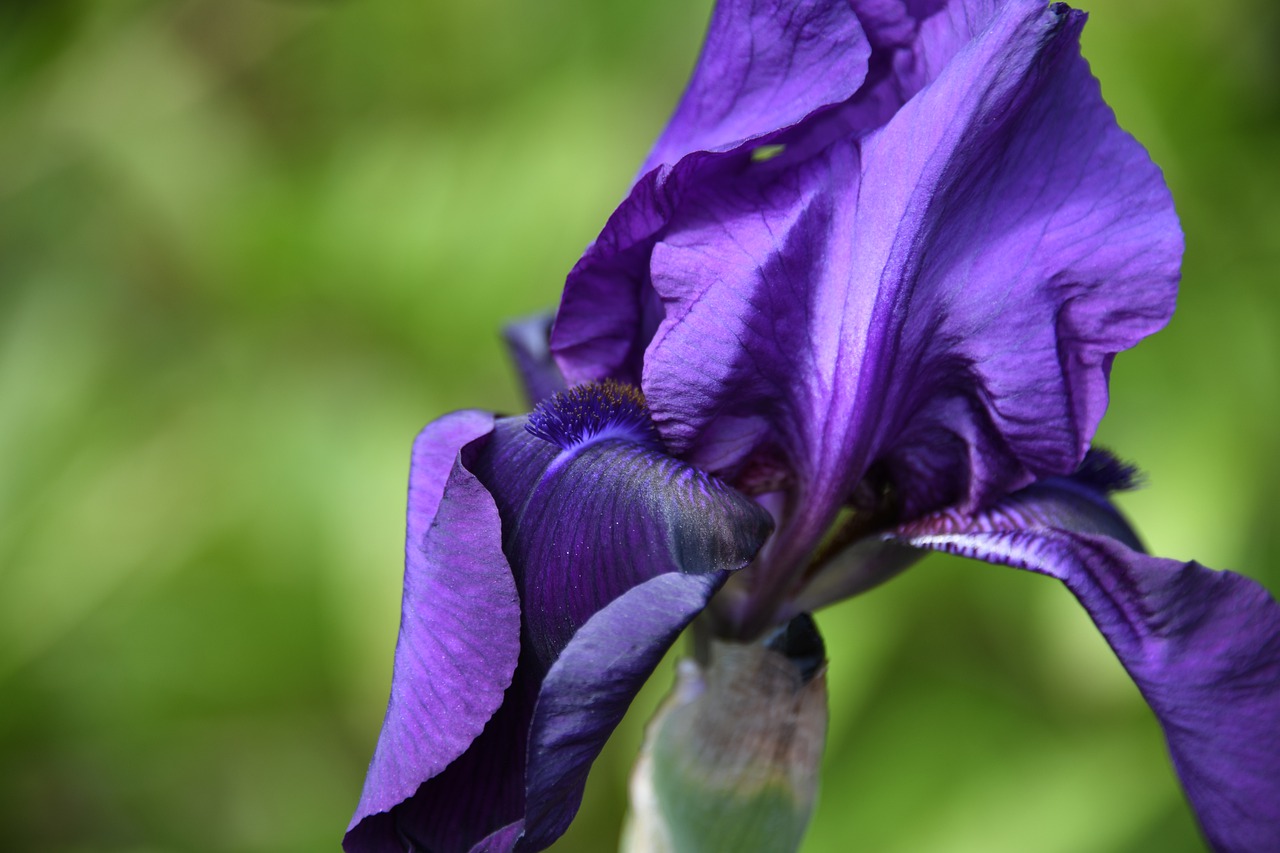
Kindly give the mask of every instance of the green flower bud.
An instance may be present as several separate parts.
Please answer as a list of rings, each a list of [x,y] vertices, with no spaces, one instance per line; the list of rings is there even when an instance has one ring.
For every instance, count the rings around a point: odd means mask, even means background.
[[[752,851],[788,853],[798,848],[815,804],[828,715],[823,644],[810,617],[802,615],[763,643],[745,645],[712,641],[705,666],[689,660],[680,662],[674,689],[649,726],[644,746],[630,780],[631,810],[622,848],[629,853],[706,853],[717,851]]]

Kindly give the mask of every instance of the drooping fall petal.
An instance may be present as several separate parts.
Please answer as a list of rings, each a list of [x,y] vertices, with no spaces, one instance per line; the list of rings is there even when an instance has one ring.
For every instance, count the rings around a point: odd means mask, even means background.
[[[549,671],[534,715],[531,736],[525,844],[531,849],[541,849],[563,833],[576,813],[590,766],[638,692],[683,629],[700,613],[723,580],[715,574],[667,573],[640,584],[612,602],[584,625]]]
[[[458,412],[431,423],[415,440],[410,476],[402,617],[386,718],[349,833],[366,819],[386,812],[412,796],[422,782],[436,775],[466,751],[498,708],[516,667],[520,646],[520,610],[511,570],[502,550],[498,510],[489,492],[457,460],[461,448],[491,431],[493,416],[478,412]]]
[[[915,522],[900,531],[902,542],[918,547],[1016,567],[1058,578],[1081,603],[1133,679],[1163,727],[1171,757],[1205,835],[1217,851],[1254,851],[1275,849],[1280,842],[1280,606],[1262,586],[1239,574],[1142,554],[1108,534],[1125,523],[1090,484],[1065,478],[1033,486],[972,517],[951,511]]]
[[[633,697],[675,638],[729,575],[749,562],[773,527],[768,513],[734,490],[663,453],[638,392],[615,385],[583,387],[553,397],[529,417],[497,419],[474,412],[449,416],[427,428],[417,444],[410,507],[405,612],[388,716],[360,806],[344,843],[349,852],[402,850],[406,844],[447,853],[472,849],[540,849],[564,831],[577,806],[586,770]],[[441,579],[424,600],[419,575]],[[502,673],[490,672],[489,655],[502,655]]]
[[[645,411],[627,411],[643,404],[638,398],[609,400],[607,395],[624,393],[591,386],[556,397],[530,418],[505,419],[496,426],[491,442],[469,463],[494,496],[503,520],[504,548],[512,564],[524,608],[526,640],[539,661],[549,668],[571,637],[597,611],[635,585],[667,572],[704,573],[739,569],[752,558],[773,526],[764,509],[703,472],[662,453]],[[547,439],[531,434],[543,413],[565,418],[546,427]],[[598,423],[599,433],[588,422],[608,406],[615,406]]]

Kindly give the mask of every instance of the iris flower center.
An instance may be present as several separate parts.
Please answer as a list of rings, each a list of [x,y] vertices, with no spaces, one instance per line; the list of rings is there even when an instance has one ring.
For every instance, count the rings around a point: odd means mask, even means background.
[[[642,392],[633,386],[609,379],[576,386],[541,402],[529,416],[525,429],[531,434],[560,447],[563,451],[572,452],[594,443],[609,439],[620,439],[660,451],[662,444]]]

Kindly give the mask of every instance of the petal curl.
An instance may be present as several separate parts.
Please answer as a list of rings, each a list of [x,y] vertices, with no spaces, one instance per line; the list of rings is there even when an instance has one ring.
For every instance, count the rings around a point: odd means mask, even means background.
[[[947,6],[953,15],[957,7],[970,6],[972,2],[937,0],[850,0],[872,48],[865,81],[856,94],[797,133],[788,133],[784,139],[791,151],[814,153],[837,138],[857,138],[882,125],[910,98],[937,75],[950,57],[938,46],[931,32],[938,29],[933,19],[947,17]],[[969,33],[970,38],[982,29],[978,28]]]
[[[1238,574],[1141,554],[1102,532],[1114,526],[1120,516],[1078,482],[1057,481],[1022,491],[988,511],[967,518],[953,512],[924,519],[901,531],[903,541],[913,546],[1016,567],[1057,578],[1077,597],[1120,660],[1160,721],[1177,772],[1206,837],[1217,851],[1259,851],[1280,847],[1280,606],[1262,585]]]
[[[580,630],[549,671],[535,711],[531,732],[526,835],[519,849],[540,850],[560,836],[576,814],[591,765],[638,692],[683,629],[698,615],[724,580],[723,573],[706,574],[666,574],[639,584],[593,616]]]
[[[526,640],[543,667],[550,667],[572,636],[600,609],[636,585],[667,572],[694,574],[738,569],[750,562],[773,527],[771,518],[760,506],[711,477],[654,449],[625,439],[609,438],[566,450],[529,433],[526,417],[500,420],[491,441],[467,461],[495,498],[503,520],[503,547],[511,562],[524,607]]]
[[[428,749],[457,738],[462,749],[450,748],[451,763],[412,764],[395,790],[359,813],[345,842],[349,851],[388,851],[410,846],[441,851],[539,849],[562,833],[575,812],[588,767],[639,687],[676,637],[733,570],[749,563],[772,528],[768,513],[742,495],[656,449],[651,426],[633,441],[622,428],[575,436],[572,418],[592,403],[592,390],[577,390],[545,405],[570,407],[554,425],[566,448],[528,430],[529,418],[482,419],[483,432],[459,451],[426,541],[460,527],[453,513],[474,512],[468,532],[484,532],[489,556],[497,545],[510,594],[521,602],[511,627],[519,636],[518,665],[496,688],[502,704],[464,726],[449,716],[450,708],[431,708],[433,717],[410,731],[390,711],[380,750],[424,748],[395,739],[404,731],[422,739]],[[459,641],[480,640],[491,622],[489,598],[477,594],[456,611],[467,624],[455,626]],[[440,601],[412,598],[406,584],[406,609],[420,621],[454,617],[454,607],[440,615]],[[426,480],[411,502],[411,536],[433,503]],[[450,682],[437,699],[467,706],[477,685]],[[439,456],[422,450],[420,470],[436,477],[445,468]],[[420,685],[399,661],[393,693]],[[455,496],[455,479],[471,487],[469,504]],[[607,387],[598,403],[627,404],[641,398],[609,398]],[[473,570],[475,555],[462,555],[452,565]],[[457,594],[476,590],[457,580]],[[426,723],[452,730],[425,732]],[[619,405],[601,410],[619,415]]]
[[[870,48],[854,12],[847,4],[818,0],[721,0],[714,8],[705,41],[689,83],[669,123],[653,147],[641,171],[642,175],[661,165],[673,165],[689,152],[728,150],[744,142],[789,127],[814,112],[846,99],[865,77]]]
[[[1017,2],[1008,4],[985,35],[955,58],[941,77],[909,103],[864,149],[863,209],[907,223],[883,249],[884,275],[912,284],[878,301],[877,310],[904,314],[905,322],[889,324],[897,365],[882,370],[888,399],[929,394],[940,403],[923,402],[889,462],[907,470],[923,466],[935,471],[947,463],[933,451],[941,434],[960,446],[946,455],[967,475],[953,483],[958,496],[971,508],[1031,478],[1070,473],[1083,458],[1107,404],[1107,380],[1113,356],[1163,327],[1173,312],[1183,241],[1168,189],[1143,148],[1118,127],[1077,47],[1085,16],[1066,7]],[[962,387],[973,416],[957,425],[948,389]],[[923,146],[927,157],[902,157],[907,145]],[[999,446],[987,449],[993,433]]]
[[[406,850],[429,850],[438,853],[464,853],[471,849],[485,849],[496,842],[476,839],[507,837],[501,828],[522,823],[525,799],[524,776],[528,729],[537,691],[536,670],[521,662],[497,712],[467,750],[440,773],[424,781],[410,798],[386,812],[367,819],[347,835],[345,849],[352,853],[401,853]]]
[[[534,694],[516,687],[538,669],[536,664],[523,665],[499,716],[508,716],[511,723],[495,725],[460,762],[426,785],[415,799],[396,812],[398,837],[441,852],[502,853],[545,849],[565,831],[578,809],[590,767],[643,684],[680,634],[723,583],[724,573],[694,575],[668,574],[655,577],[629,590],[590,618],[569,642]],[[375,848],[399,851],[402,847]]]
[[[1182,242],[1168,192],[1142,147],[1120,130],[1077,48],[1083,15],[1030,0],[1014,0],[884,127],[859,140],[841,140],[804,163],[756,164],[687,198],[652,255],[652,281],[665,315],[645,355],[643,385],[664,438],[676,454],[730,478],[750,450],[775,442],[809,492],[794,502],[805,515],[794,529],[814,541],[872,462],[886,466],[909,516],[946,504],[981,505],[1040,476],[1068,473],[1080,461],[1106,404],[1106,382],[1113,355],[1161,327],[1172,313]]]
[[[878,51],[912,44],[915,40],[920,22],[934,14],[946,4],[946,0],[850,0],[874,50]]]
[[[686,187],[717,180],[725,161],[748,160],[751,148],[849,98],[864,81],[869,47],[855,14],[846,4],[815,0],[722,0],[714,9],[704,47],[688,87],[670,123],[658,139],[629,194],[567,278],[552,338],[552,351],[572,384],[610,377],[638,384],[642,354],[662,312],[649,284],[649,253],[663,232]]]
[[[497,505],[479,481],[457,461],[461,448],[486,436],[493,428],[493,416],[479,412],[460,412],[438,419],[423,430],[414,443],[410,480],[402,615],[387,713],[347,840],[362,821],[388,812],[466,751],[498,709],[516,667],[519,652],[520,610],[511,569],[501,549],[501,531]]]
[[[636,384],[640,381],[642,356],[662,316],[662,307],[649,283],[649,258],[653,247],[681,205],[687,189],[733,178],[724,171],[761,143],[784,143],[789,159],[802,159],[838,138],[857,138],[883,124],[908,100],[939,74],[959,48],[984,29],[995,12],[991,0],[855,0],[848,10],[840,3],[801,3],[781,15],[782,4],[726,0],[715,7],[704,50],[676,114],[655,145],[631,191],[568,277],[553,338],[553,351],[572,383],[613,377]],[[828,73],[816,76],[793,58],[813,54]],[[798,99],[758,97],[765,91],[801,93]],[[721,78],[740,81],[738,87],[721,86]],[[755,54],[764,52],[771,61],[760,63]]]

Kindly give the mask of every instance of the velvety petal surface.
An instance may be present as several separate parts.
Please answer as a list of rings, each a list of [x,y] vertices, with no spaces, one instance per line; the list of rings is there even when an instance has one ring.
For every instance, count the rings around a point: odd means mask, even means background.
[[[545,849],[565,831],[578,809],[590,767],[635,696],[681,632],[703,608],[724,580],[723,572],[697,575],[666,574],[645,582],[623,594],[592,617],[572,639],[544,679],[536,704],[523,703],[532,718],[528,733],[527,766],[522,815],[489,833],[470,848],[471,853],[502,853]],[[502,756],[488,749],[490,769],[503,775],[500,765]],[[467,779],[463,792],[469,795],[483,779]],[[466,797],[452,794],[458,808],[467,808]],[[428,849],[450,850],[454,847],[428,845]],[[441,797],[450,798],[448,791],[440,790]],[[520,745],[522,759],[527,749]]]
[[[347,849],[353,853],[397,853],[407,850],[429,850],[435,853],[467,853],[479,840],[510,824],[522,821],[525,800],[524,775],[529,725],[538,687],[534,669],[520,664],[500,706],[481,733],[463,754],[438,774],[423,782],[412,797],[390,810],[367,819],[347,835]]]
[[[1168,190],[1144,150],[1117,126],[1077,48],[1083,14],[1031,0],[1011,2],[882,128],[858,140],[840,140],[806,162],[772,161],[744,165],[733,182],[722,180],[688,195],[652,254],[652,280],[665,314],[645,355],[643,385],[660,430],[674,453],[730,478],[752,453],[781,454],[806,491],[794,503],[808,517],[792,522],[793,539],[814,543],[852,488],[874,462],[885,466],[907,517],[947,503],[975,507],[1040,476],[1071,472],[1080,461],[1107,402],[1106,380],[1113,356],[1164,325],[1173,309],[1182,242]]]
[[[656,577],[631,589],[592,617],[578,632],[548,673],[536,708],[530,735],[526,834],[519,849],[542,850],[564,832],[577,811],[591,765],[638,692],[683,629],[700,613],[724,579],[723,572],[693,575],[674,573]]]
[[[554,338],[554,352],[573,383],[612,377],[639,383],[643,351],[653,336],[664,310],[647,282],[651,248],[681,206],[686,189],[726,180],[724,160],[737,161],[761,143],[785,143],[785,158],[799,162],[838,139],[855,139],[882,125],[910,98],[936,77],[959,49],[988,26],[1000,3],[984,0],[853,0],[848,10],[843,3],[797,4],[795,16],[778,13],[783,4],[732,2],[717,5],[702,58],[674,119],[659,139],[631,191],[568,278]],[[831,72],[815,81],[799,63],[759,63],[751,51],[762,52],[771,58],[817,55]],[[741,95],[770,90],[804,92],[794,103],[782,98],[766,105]],[[719,85],[718,73],[753,84],[734,88]],[[822,33],[806,45],[798,42],[808,30]],[[706,127],[689,119],[707,119]]]
[[[493,427],[493,416],[478,412],[457,412],[433,422],[415,439],[408,500],[405,574],[401,621],[388,710],[351,828],[411,797],[424,781],[436,775],[466,751],[498,708],[516,667],[520,646],[520,610],[511,569],[501,549],[501,527],[496,503],[479,481],[458,462],[460,448],[488,434]]]
[[[901,531],[903,540],[914,546],[1012,566],[1058,578],[1077,597],[1135,682],[1162,725],[1174,765],[1203,830],[1215,849],[1223,851],[1260,851],[1280,848],[1280,605],[1258,583],[1235,573],[1144,555],[1106,534],[1124,522],[1096,491],[1077,480],[1058,480],[1023,490],[985,512],[970,517],[952,512],[924,519]]]
[[[724,160],[748,159],[752,148],[776,134],[852,96],[865,77],[869,46],[856,16],[847,4],[815,0],[722,0],[714,9],[706,41],[688,87],[668,125],[653,148],[629,194],[568,276],[553,335],[552,348],[568,380],[575,383],[611,377],[638,383],[641,356],[661,316],[661,307],[649,286],[649,254],[687,187],[717,180]]]
[[[410,537],[424,537],[427,558],[438,539],[459,545],[429,564],[478,575],[451,579],[452,588],[423,601],[417,584],[406,583],[406,628],[397,663],[392,706],[373,766],[389,761],[396,784],[369,783],[380,798],[363,802],[346,840],[348,851],[388,851],[414,847],[439,851],[510,850],[528,827],[530,845],[544,846],[560,834],[576,810],[587,769],[653,666],[729,573],[749,563],[771,530],[770,516],[748,498],[663,453],[638,393],[607,386],[568,391],[543,404],[533,417],[494,419],[466,412],[434,423],[418,441],[411,498]],[[497,558],[511,608],[476,587],[490,573],[477,560]],[[468,673],[467,663],[484,663],[488,643],[512,656],[503,680],[490,679],[484,666]],[[422,639],[437,640],[423,625],[451,625],[450,647],[439,654]],[[403,693],[428,695],[420,715],[396,712]],[[423,648],[432,655],[428,679],[420,679],[414,665]],[[483,697],[485,714],[458,714],[455,708],[468,708]],[[417,551],[410,547],[410,567],[416,571]],[[442,498],[437,482],[448,475]]]
[[[636,585],[668,572],[695,574],[740,569],[752,559],[773,527],[771,518],[757,504],[691,466],[673,459],[651,444],[623,437],[602,437],[564,447],[530,434],[525,417],[500,420],[490,441],[467,461],[495,498],[503,521],[503,547],[511,562],[524,607],[526,641],[543,667],[550,667],[570,639],[597,611]]]

